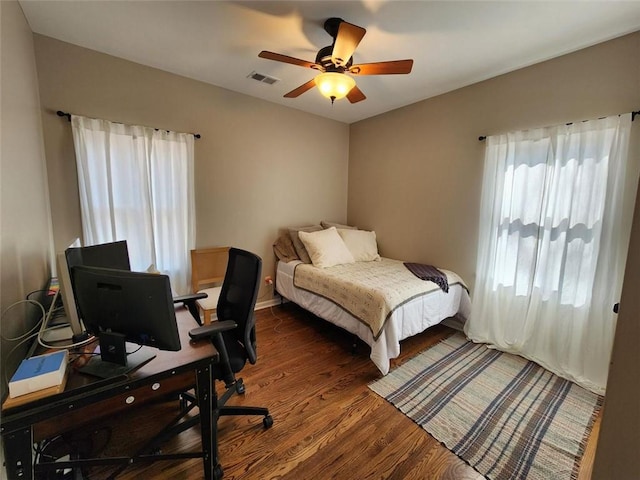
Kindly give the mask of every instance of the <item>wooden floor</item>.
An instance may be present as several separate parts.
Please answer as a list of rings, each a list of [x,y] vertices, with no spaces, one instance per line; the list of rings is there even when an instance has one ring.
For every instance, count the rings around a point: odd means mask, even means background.
[[[359,342],[356,354],[352,353],[352,336],[291,304],[258,311],[257,317],[258,364],[246,366],[241,375],[247,385],[244,398],[236,397],[228,403],[269,407],[274,420],[273,428],[264,431],[260,417],[224,417],[219,422],[220,458],[226,479],[264,480],[269,479],[438,479],[475,480],[484,478],[444,447],[390,404],[366,387],[381,375],[368,357],[370,348]],[[95,430],[110,431],[110,440],[104,453],[115,454],[131,450],[176,412],[176,402],[168,402],[147,408],[142,415],[117,418],[108,426],[96,426]],[[153,478],[202,479],[202,464],[199,459],[130,467],[118,479],[149,479]],[[446,327],[437,326],[424,333],[403,342],[401,358],[393,361],[392,368],[454,332]],[[199,431],[194,429],[182,434],[163,449],[164,454],[199,447]],[[597,432],[595,428],[581,470],[580,480],[589,480]],[[105,472],[93,469],[87,477],[93,479],[106,478]]]

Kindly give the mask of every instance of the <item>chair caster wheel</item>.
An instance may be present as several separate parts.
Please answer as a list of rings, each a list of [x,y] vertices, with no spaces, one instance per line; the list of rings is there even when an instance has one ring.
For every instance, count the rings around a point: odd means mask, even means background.
[[[236,380],[235,388],[237,393],[240,394],[244,394],[246,390],[244,385],[241,379],[237,381]]]
[[[221,480],[223,477],[223,470],[220,464],[217,464],[214,468],[213,475],[214,479],[217,480]]]
[[[273,417],[272,419],[271,415],[268,415],[263,418],[263,425],[265,429],[266,429],[270,428],[273,424]]]

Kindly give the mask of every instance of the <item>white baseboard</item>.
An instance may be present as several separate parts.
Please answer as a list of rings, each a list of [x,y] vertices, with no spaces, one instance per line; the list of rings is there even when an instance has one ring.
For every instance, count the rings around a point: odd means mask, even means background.
[[[255,308],[255,310],[259,310],[273,306],[279,305],[282,302],[281,297],[278,296],[261,302],[256,303]],[[284,302],[288,302],[288,300],[284,299]]]

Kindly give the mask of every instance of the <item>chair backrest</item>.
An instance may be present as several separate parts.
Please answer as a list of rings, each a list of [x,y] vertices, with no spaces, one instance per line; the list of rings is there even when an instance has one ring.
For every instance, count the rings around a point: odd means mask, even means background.
[[[191,250],[191,270],[192,294],[200,291],[203,287],[207,287],[222,284],[226,272],[229,253],[229,247],[217,247],[213,248],[208,248]]]
[[[238,327],[225,333],[225,343],[232,338],[243,347],[250,362],[254,364],[257,359],[256,351],[255,322],[254,310],[260,284],[262,261],[260,257],[250,252],[230,247],[226,273],[217,306],[217,315],[219,321],[230,320],[236,321]]]

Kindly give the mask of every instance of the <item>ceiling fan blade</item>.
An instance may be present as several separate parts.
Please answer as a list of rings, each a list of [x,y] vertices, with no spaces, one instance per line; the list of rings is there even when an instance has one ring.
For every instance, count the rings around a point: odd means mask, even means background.
[[[285,98],[295,98],[299,96],[309,90],[315,86],[315,79],[311,79],[311,80],[291,91],[284,95]]]
[[[404,60],[400,60],[354,65],[349,68],[349,72],[356,75],[375,75],[398,74],[407,74],[411,72],[413,63],[413,59],[408,59]]]
[[[308,61],[299,59],[285,55],[267,51],[261,51],[258,56],[262,58],[281,62],[300,66],[310,68],[319,69],[323,69],[318,65]]]
[[[356,84],[350,91],[347,95],[347,99],[353,104],[366,99],[366,97],[360,89],[359,89]]]
[[[342,21],[339,26],[337,35],[334,44],[331,59],[335,66],[345,66],[353,54],[358,45],[366,33],[366,29],[349,23],[344,21]]]

